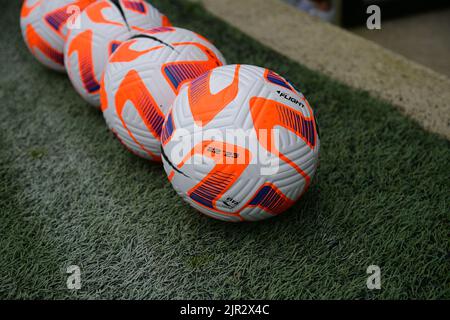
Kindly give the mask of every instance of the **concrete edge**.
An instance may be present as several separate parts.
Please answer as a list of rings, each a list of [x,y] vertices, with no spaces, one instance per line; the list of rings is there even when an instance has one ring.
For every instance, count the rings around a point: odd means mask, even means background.
[[[189,0],[201,3],[211,13],[274,50],[300,63],[313,70],[321,72],[352,87],[368,91],[371,95],[390,102],[408,116],[416,120],[424,129],[450,139],[450,79],[410,60],[349,32],[326,23],[295,9],[279,0]]]

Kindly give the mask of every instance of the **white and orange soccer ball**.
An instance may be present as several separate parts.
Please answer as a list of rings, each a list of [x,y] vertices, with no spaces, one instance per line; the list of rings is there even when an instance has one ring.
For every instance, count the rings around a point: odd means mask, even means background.
[[[24,0],[22,6],[20,23],[24,39],[29,49],[36,59],[46,66],[57,71],[64,72],[64,57],[63,53],[64,45],[68,30],[66,22],[71,19],[75,22],[80,12],[96,0]]]
[[[161,157],[161,149],[160,136],[163,123],[166,114],[180,88],[185,84],[212,69],[222,65],[226,62],[219,50],[206,39],[191,31],[179,28],[169,27],[162,27],[148,30],[121,44],[110,58],[109,62],[105,70],[101,92],[101,104],[104,117],[108,126],[116,135],[121,142],[132,152],[137,155],[151,160],[160,161]]]
[[[173,186],[179,195],[192,206],[208,216],[218,219],[233,222],[262,220],[279,214],[294,204],[308,188],[315,173],[318,161],[320,143],[313,111],[305,97],[283,78],[271,70],[245,65],[230,65],[217,68],[204,74],[181,89],[166,117],[161,136],[164,168]]]
[[[80,28],[70,30],[64,51],[65,65],[72,83],[78,93],[94,107],[100,107],[100,80],[109,57],[119,45],[141,30],[170,25],[169,20],[155,8],[143,0],[99,0],[85,8],[80,17]]]

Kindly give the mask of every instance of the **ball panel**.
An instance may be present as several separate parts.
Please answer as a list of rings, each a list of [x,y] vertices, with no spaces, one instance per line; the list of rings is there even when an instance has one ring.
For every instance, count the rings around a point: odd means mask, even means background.
[[[40,62],[46,66],[57,71],[64,71],[64,57],[62,53],[55,49],[53,45],[45,40],[31,24],[29,24],[26,27],[24,38],[25,37],[27,45],[29,49]]]

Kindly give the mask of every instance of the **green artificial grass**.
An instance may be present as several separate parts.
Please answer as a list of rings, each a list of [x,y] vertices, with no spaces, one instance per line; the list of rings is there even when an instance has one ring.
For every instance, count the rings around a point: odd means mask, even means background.
[[[268,67],[289,78],[305,94],[316,111],[321,130],[321,153],[319,170],[311,188],[293,208],[279,217],[259,223],[229,224],[207,218],[186,205],[172,189],[161,166],[139,159],[125,150],[106,128],[102,115],[84,102],[75,92],[66,76],[45,69],[29,54],[22,40],[19,25],[20,1],[5,1],[1,12],[0,117],[0,298],[134,298],[138,299],[211,298],[266,298],[270,299],[351,298],[385,299],[390,298],[450,298],[449,184],[450,142],[422,130],[417,124],[403,116],[390,105],[305,68],[272,51],[207,13],[198,5],[180,1],[154,0],[154,4],[169,16],[175,25],[191,29],[211,39],[231,63],[245,63]],[[81,266],[82,290],[72,292],[66,288],[66,267],[73,264]],[[372,264],[380,265],[382,274],[382,290],[369,291],[366,287],[366,268]]]

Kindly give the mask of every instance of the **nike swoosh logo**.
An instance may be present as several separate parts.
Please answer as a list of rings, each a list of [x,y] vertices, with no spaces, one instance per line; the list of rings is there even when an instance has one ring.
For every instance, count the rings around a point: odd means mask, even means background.
[[[188,176],[180,170],[171,162],[167,156],[164,151],[163,146],[161,146],[161,154],[163,158],[172,169],[182,175],[188,178],[191,178]]]

